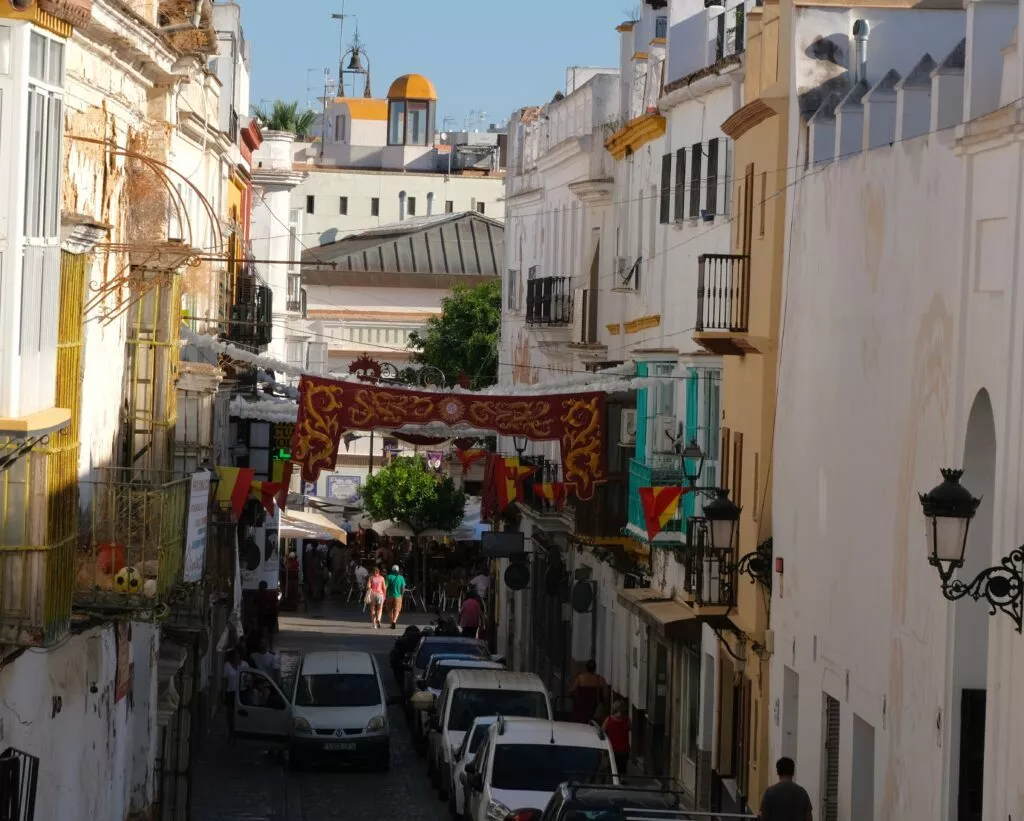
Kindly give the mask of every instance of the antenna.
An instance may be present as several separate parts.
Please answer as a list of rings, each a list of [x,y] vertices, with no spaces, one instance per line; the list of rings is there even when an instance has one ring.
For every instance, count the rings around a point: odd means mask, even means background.
[[[347,0],[342,0],[342,10],[340,14],[336,13],[331,15],[331,19],[338,20],[340,29],[339,52],[339,96],[344,96],[343,80],[344,74],[344,55],[345,51],[344,30],[344,24],[346,19],[353,15],[347,15],[345,11]]]

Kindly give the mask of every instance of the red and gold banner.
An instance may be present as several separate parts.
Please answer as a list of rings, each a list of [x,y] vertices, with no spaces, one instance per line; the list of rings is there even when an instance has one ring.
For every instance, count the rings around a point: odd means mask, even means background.
[[[555,504],[560,509],[564,504],[566,497],[566,492],[564,483],[560,482],[545,482],[533,484],[533,492],[537,496]]]
[[[468,449],[470,450],[456,449],[455,454],[462,467],[462,472],[464,476],[475,462],[479,461],[487,456],[488,451],[480,449]]]
[[[649,538],[654,539],[668,524],[677,514],[681,498],[691,490],[676,486],[665,486],[661,487],[639,488],[639,494]]]
[[[299,407],[291,458],[301,466],[303,481],[314,482],[322,470],[335,468],[341,435],[349,431],[388,429],[439,422],[453,426],[462,424],[508,436],[522,436],[532,441],[560,441],[564,486],[583,501],[592,498],[595,484],[606,480],[605,443],[605,394],[598,392],[513,397],[475,394],[437,393],[304,376],[299,385]]]

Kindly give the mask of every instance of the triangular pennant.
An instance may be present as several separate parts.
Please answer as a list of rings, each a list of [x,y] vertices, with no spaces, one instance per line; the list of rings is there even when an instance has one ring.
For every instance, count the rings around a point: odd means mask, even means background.
[[[567,492],[565,484],[561,482],[546,482],[533,484],[533,492],[537,496],[555,504],[559,509],[563,506],[566,498]]]
[[[640,488],[639,493],[649,539],[654,539],[668,524],[677,514],[680,501],[684,493],[683,487],[662,487]]]
[[[488,451],[480,449],[457,449],[455,453],[462,467],[462,472],[464,476],[470,467],[476,462],[487,456]]]
[[[251,495],[255,496],[260,500],[261,504],[269,515],[273,515],[275,506],[276,498],[282,489],[282,483],[278,483],[262,481],[253,481],[251,485]]]
[[[235,517],[240,516],[246,500],[249,495],[255,473],[253,468],[218,467],[217,471],[220,481],[217,487],[216,498],[219,504],[229,504]]]

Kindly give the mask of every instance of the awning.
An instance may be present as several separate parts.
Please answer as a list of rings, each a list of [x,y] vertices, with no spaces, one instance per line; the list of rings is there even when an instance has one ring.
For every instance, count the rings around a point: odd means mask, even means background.
[[[347,534],[342,528],[332,522],[325,516],[319,513],[308,511],[301,511],[287,510],[281,513],[281,518],[279,534],[281,538],[312,539],[326,541],[335,540],[347,545]]]
[[[687,642],[699,640],[701,632],[701,622],[696,611],[686,604],[669,596],[662,591],[652,588],[635,588],[618,591],[618,602],[627,609],[645,621],[662,635],[669,639],[677,639]]]

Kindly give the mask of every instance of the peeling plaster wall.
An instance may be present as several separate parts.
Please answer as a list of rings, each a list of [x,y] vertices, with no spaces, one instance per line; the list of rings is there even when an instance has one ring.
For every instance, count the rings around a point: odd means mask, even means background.
[[[68,821],[121,820],[132,812],[144,812],[154,798],[155,716],[155,665],[158,631],[151,625],[133,623],[130,656],[136,674],[130,695],[115,701],[117,665],[117,627],[108,624],[74,635],[50,652],[28,651],[0,667],[0,748],[12,747],[40,758],[39,786],[36,798],[36,818]],[[98,692],[89,692],[93,684]]]
[[[797,772],[817,808],[821,806],[822,691],[841,702],[839,819],[850,819],[853,714],[874,727],[875,819],[934,821],[942,816],[937,776],[944,771],[940,712],[947,709],[948,606],[941,596],[936,572],[926,563],[924,528],[916,493],[937,484],[939,466],[962,461],[962,434],[953,434],[962,272],[965,175],[947,134],[921,138],[846,159],[806,176],[793,187],[793,219],[783,305],[784,337],[780,363],[774,458],[774,546],[786,572],[776,580],[771,607],[776,649],[772,658],[772,753],[781,754],[780,702],[786,666],[798,673]]]

